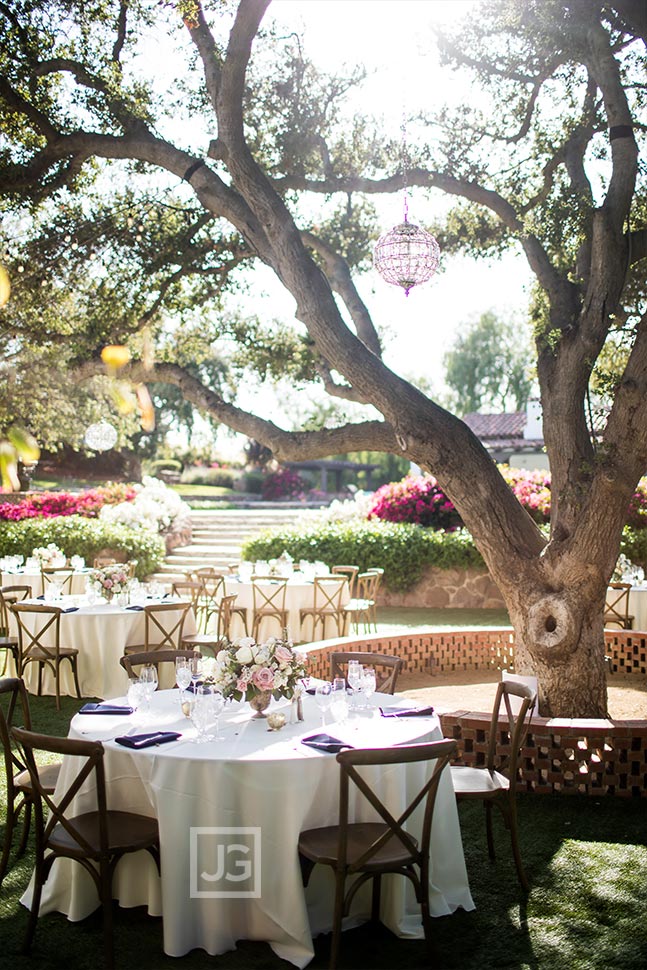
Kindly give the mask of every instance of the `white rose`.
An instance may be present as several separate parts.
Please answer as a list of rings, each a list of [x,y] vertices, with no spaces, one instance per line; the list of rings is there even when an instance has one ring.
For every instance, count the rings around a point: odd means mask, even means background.
[[[242,664],[247,664],[251,663],[254,658],[252,651],[250,647],[245,645],[241,645],[237,651],[235,655],[236,661]]]
[[[216,656],[216,660],[221,664],[226,664],[229,658],[229,653],[225,650],[220,650]]]

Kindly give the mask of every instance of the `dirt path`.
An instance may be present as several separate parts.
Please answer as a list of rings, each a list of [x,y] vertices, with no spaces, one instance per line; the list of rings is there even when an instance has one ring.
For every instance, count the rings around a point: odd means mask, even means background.
[[[398,691],[426,703],[432,703],[437,711],[469,710],[491,713],[497,684],[500,678],[499,672],[485,673],[480,671],[430,676],[421,674],[402,674],[398,681]],[[647,719],[647,681],[635,675],[614,674],[608,676],[608,701],[610,718],[617,720]]]

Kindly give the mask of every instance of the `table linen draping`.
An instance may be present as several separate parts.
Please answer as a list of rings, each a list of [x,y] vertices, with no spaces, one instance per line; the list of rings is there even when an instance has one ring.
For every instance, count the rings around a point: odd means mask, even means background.
[[[334,882],[325,867],[316,867],[307,891],[302,886],[297,849],[298,833],[312,827],[337,821],[339,768],[334,755],[320,753],[299,743],[301,738],[320,728],[320,717],[313,698],[305,697],[305,721],[271,734],[263,720],[251,720],[249,704],[230,704],[221,720],[222,741],[194,744],[195,730],[180,714],[176,690],[156,693],[147,726],[135,730],[179,730],[184,736],[176,742],[135,751],[115,745],[114,736],[123,734],[137,717],[76,716],[71,723],[70,737],[104,739],[110,807],[157,816],[160,829],[162,879],[145,853],[124,857],[115,874],[115,895],[123,906],[147,905],[149,913],[163,916],[164,951],[178,957],[199,946],[213,956],[234,949],[238,939],[265,940],[280,957],[303,968],[313,957],[312,935],[331,929]],[[190,830],[213,826],[258,829],[261,849],[256,877],[261,895],[253,898],[211,898],[191,895]],[[430,891],[432,915],[445,915],[459,907],[473,909],[464,861],[456,804],[448,771],[440,783],[433,823]],[[384,719],[375,710],[372,715],[353,718],[342,725],[327,726],[328,731],[356,746],[384,746],[416,740],[437,740],[442,737],[438,718]],[[42,897],[41,914],[56,910],[75,920],[83,918],[98,905],[87,873],[65,860],[56,861]],[[412,937],[422,936],[419,908],[406,879],[388,876],[383,882],[382,920],[398,935]],[[379,768],[379,786],[392,811],[404,808],[406,796],[423,783],[427,764]],[[195,871],[215,872],[215,846],[207,838]],[[370,914],[370,888],[363,896],[360,891],[353,907],[353,923]],[[90,810],[93,801],[84,790],[73,803],[75,812]],[[352,805],[358,820],[372,818],[364,805]],[[59,785],[67,784],[73,767],[65,760]],[[414,833],[421,820],[415,815],[410,827]],[[22,902],[29,903],[29,889]]]
[[[2,585],[29,585],[32,590],[32,595],[36,597],[41,595],[43,591],[42,587],[43,583],[41,572],[28,571],[17,569],[9,572],[3,571],[1,575]],[[86,592],[87,581],[91,572],[90,568],[83,570],[75,570],[72,575],[71,586],[66,587],[66,593],[74,595],[80,595]]]

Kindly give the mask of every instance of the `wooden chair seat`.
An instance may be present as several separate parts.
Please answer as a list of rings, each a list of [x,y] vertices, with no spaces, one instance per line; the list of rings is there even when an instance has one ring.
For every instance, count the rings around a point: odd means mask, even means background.
[[[303,831],[299,837],[299,852],[313,861],[335,867],[338,857],[339,825]],[[371,847],[391,831],[387,824],[366,822],[348,824],[346,831],[347,838],[346,855],[348,866],[355,866]],[[395,839],[391,838],[367,860],[362,868],[367,871],[397,869],[414,861],[414,856]],[[413,845],[417,848],[417,840],[411,835]]]
[[[452,779],[455,793],[457,797],[466,798],[472,797],[477,798],[486,798],[489,792],[494,797],[503,791],[508,793],[510,786],[510,780],[498,771],[485,771],[481,767],[459,766],[452,766]]]
[[[55,789],[60,772],[60,763],[51,763],[39,767],[39,773],[43,787],[52,794]],[[15,788],[23,792],[32,791],[31,781],[28,770],[25,768],[13,777]]]
[[[48,838],[48,847],[59,855],[74,859],[98,858],[101,852],[99,831],[101,815],[97,810],[78,816],[66,817],[66,824],[78,835],[78,839],[60,823],[56,824]],[[144,850],[158,839],[158,828],[156,819],[138,814],[114,810],[106,812],[107,853],[119,855]],[[80,844],[79,839],[83,840],[84,845]]]

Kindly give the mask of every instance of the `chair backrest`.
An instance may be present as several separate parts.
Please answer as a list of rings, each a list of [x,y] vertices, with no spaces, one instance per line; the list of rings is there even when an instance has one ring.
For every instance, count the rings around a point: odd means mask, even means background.
[[[187,612],[191,609],[191,603],[161,603],[144,606],[145,622],[145,649],[153,651],[162,650],[180,650],[183,628]]]
[[[510,782],[510,793],[514,791],[516,784],[519,755],[529,729],[532,715],[532,709],[536,699],[536,691],[526,684],[510,680],[503,680],[498,684],[491,721],[487,755],[487,767],[489,771],[496,770],[505,774]],[[521,698],[521,703],[517,712],[514,708],[518,706],[513,702],[513,698]],[[504,752],[497,762],[497,747]],[[501,724],[501,718],[507,716],[507,725]]]
[[[47,590],[50,585],[58,587],[61,593],[70,593],[74,570],[67,567],[41,567],[42,585],[42,594],[46,595]]]
[[[16,618],[18,630],[21,664],[26,654],[35,649],[40,650],[46,659],[55,659],[59,653],[60,647],[60,619],[63,612],[61,607],[50,605],[37,605],[29,603],[20,602],[12,604],[10,608]],[[31,623],[26,623],[27,617],[31,618]]]
[[[347,665],[350,660],[356,660],[367,666],[374,667],[376,671],[376,688],[378,692],[394,694],[398,677],[404,666],[404,661],[396,656],[360,651],[352,651],[350,652],[334,652],[330,654],[331,672],[331,681],[338,677],[346,677],[347,671]]]
[[[0,740],[2,744],[5,768],[8,798],[6,803],[10,811],[13,804],[14,790],[14,776],[20,772],[26,770],[27,766],[19,757],[10,733],[15,720],[28,730],[31,730],[30,712],[27,691],[23,681],[19,678],[3,677],[0,681]],[[5,704],[5,696],[8,700]]]
[[[333,565],[331,571],[332,574],[342,574],[347,576],[349,589],[350,599],[354,598],[355,594],[355,590],[356,578],[359,572],[359,567],[354,565]]]
[[[9,607],[13,604],[31,598],[32,590],[30,585],[8,585],[0,587],[0,636],[7,636],[9,633]]]
[[[336,755],[340,766],[339,837],[338,852],[339,868],[345,867],[347,873],[353,873],[366,867],[386,843],[394,838],[422,868],[421,882],[426,878],[433,811],[440,778],[450,759],[456,755],[458,745],[454,740],[444,739],[439,741],[382,748],[345,750]],[[396,819],[363,773],[358,770],[363,767],[418,763],[423,762],[434,762],[429,776]],[[347,850],[349,815],[349,791],[352,782],[388,827],[387,831],[373,842],[368,848],[348,866],[347,861]],[[424,814],[420,837],[416,840],[403,828],[413,812],[424,802]],[[353,816],[357,815],[357,800],[353,799]]]
[[[108,854],[108,833],[106,809],[106,790],[103,766],[104,749],[100,742],[53,737],[14,727],[11,733],[26,763],[35,795],[34,801],[37,855],[43,852],[55,827],[60,824],[73,841],[70,853],[73,857],[97,859]],[[93,773],[95,785],[98,816],[99,852],[84,838],[82,828],[74,825],[66,813],[74,799]],[[41,783],[33,751],[38,750],[77,758],[78,771],[65,790],[51,793]]]
[[[93,568],[100,568],[105,566],[112,565],[116,564],[117,560],[109,556],[96,556],[93,561]]]
[[[192,607],[195,613],[198,608],[198,603],[202,588],[202,584],[194,580],[173,581],[171,588],[172,595],[177,596],[182,599],[186,600],[190,600]]]
[[[347,576],[340,574],[339,575],[319,576],[315,577],[314,582],[314,596],[313,603],[315,612],[339,614],[342,610],[342,606],[341,601],[344,590],[347,586]]]
[[[538,688],[538,678],[531,675],[520,675],[504,669],[501,672],[502,680],[507,681],[513,681],[525,684],[531,688],[535,695],[535,700],[531,706],[529,714],[533,715],[537,712],[538,706],[537,702]],[[523,698],[511,696],[510,701],[512,709],[516,714],[520,709]]]
[[[619,624],[623,629],[629,626],[629,594],[631,590],[631,584],[620,582],[610,583],[607,591],[604,616],[604,625]]]
[[[356,582],[357,584],[356,599],[368,602],[374,602],[377,589],[380,583],[381,578],[379,574],[375,572],[364,572],[357,575]]]
[[[138,675],[132,668],[151,664],[159,671],[159,664],[175,664],[177,657],[188,658],[201,658],[202,654],[196,650],[156,650],[123,655],[119,660],[120,664],[126,672],[130,680],[136,680]]]
[[[125,563],[129,576],[129,578],[134,579],[135,577],[136,571],[138,564],[138,559],[133,559],[129,560]]]
[[[253,609],[254,613],[277,613],[285,609],[285,603],[287,587],[287,579],[279,579],[269,576],[252,576]]]
[[[231,639],[230,635],[230,631],[234,605],[237,598],[237,594],[230,594],[222,597],[219,604],[218,613],[217,636],[220,638]]]
[[[225,580],[224,575],[213,567],[200,567],[194,571],[195,579],[202,585],[204,596],[212,601],[222,594]]]

